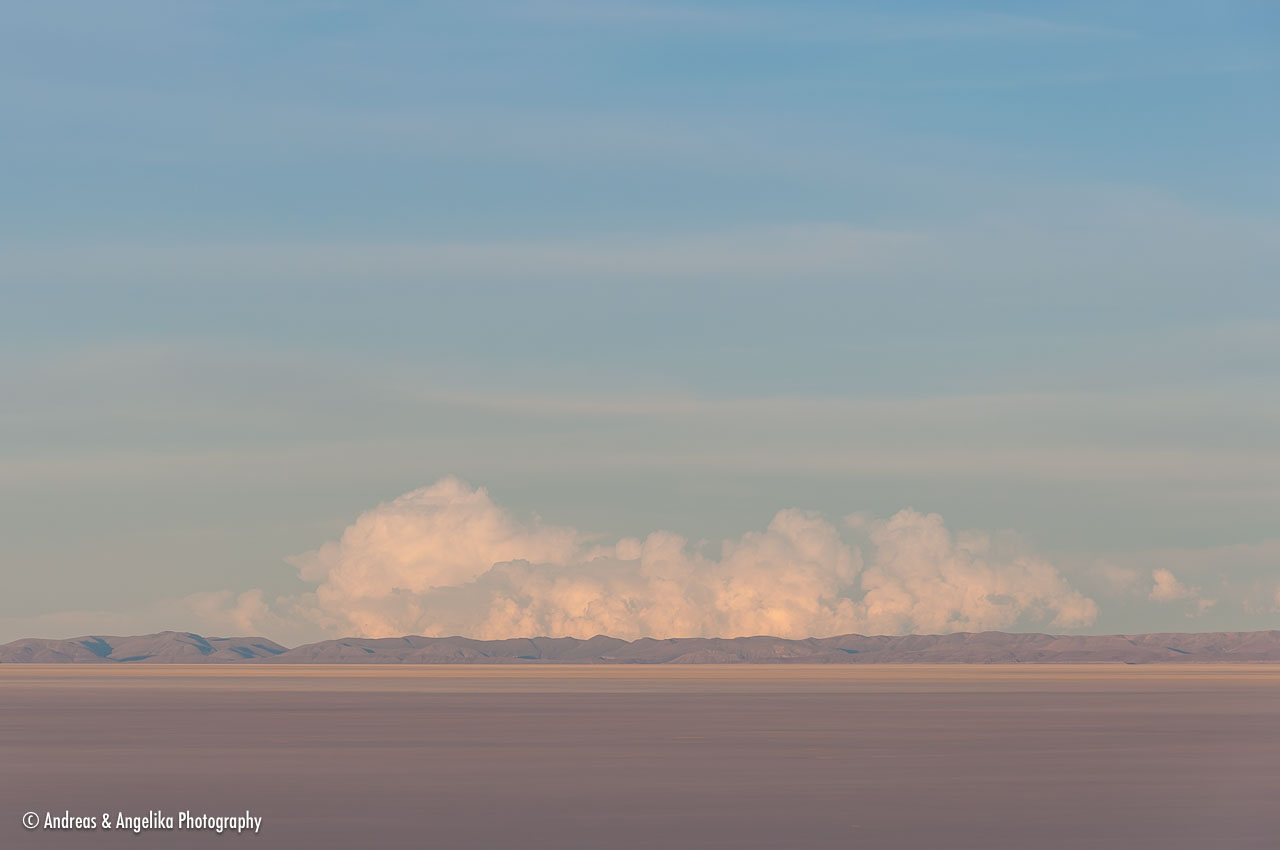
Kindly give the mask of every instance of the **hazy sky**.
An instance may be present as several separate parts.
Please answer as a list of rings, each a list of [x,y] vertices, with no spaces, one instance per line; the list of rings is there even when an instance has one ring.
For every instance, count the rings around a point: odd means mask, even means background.
[[[706,634],[1009,629],[1116,631],[1280,628],[1280,67],[1280,9],[1272,2],[925,3],[765,2],[50,2],[8,7],[0,33],[0,465],[0,638],[179,629],[216,633],[258,631],[285,641],[359,632]]]

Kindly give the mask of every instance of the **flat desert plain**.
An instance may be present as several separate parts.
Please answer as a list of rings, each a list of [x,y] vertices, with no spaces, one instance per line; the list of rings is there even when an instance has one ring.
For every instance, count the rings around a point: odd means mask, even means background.
[[[1274,848],[1280,845],[1280,666],[751,666],[287,667],[0,665],[0,848],[343,848],[980,848]],[[67,831],[23,828],[24,812],[145,815],[150,812],[262,816],[261,833]]]

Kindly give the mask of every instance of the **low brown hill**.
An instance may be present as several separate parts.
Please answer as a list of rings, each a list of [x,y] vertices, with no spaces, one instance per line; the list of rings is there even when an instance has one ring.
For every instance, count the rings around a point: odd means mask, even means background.
[[[40,639],[22,639],[0,646],[0,663],[180,663],[233,662],[267,657],[285,652],[286,648],[263,637],[206,638],[192,633],[162,632],[157,634],[125,637],[107,636],[89,636],[62,640]]]
[[[487,641],[460,637],[342,638],[289,649],[261,637],[207,638],[190,633],[170,632],[134,637],[89,636],[63,640],[23,639],[0,646],[0,663],[363,663],[398,664],[506,663],[645,664],[753,663],[1132,663],[1280,662],[1280,631],[1184,633],[1125,635],[1061,635],[990,632],[937,635],[874,636],[851,635],[793,640],[772,637],[640,639],[631,642],[601,635],[587,639],[542,637]]]

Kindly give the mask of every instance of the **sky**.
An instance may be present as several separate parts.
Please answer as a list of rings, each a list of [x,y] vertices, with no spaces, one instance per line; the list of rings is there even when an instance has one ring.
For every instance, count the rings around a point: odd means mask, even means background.
[[[944,3],[548,1],[506,2],[50,2],[7,7],[0,35],[0,431],[0,640],[173,630],[268,636],[287,643],[353,634],[721,636],[1025,630],[1091,633],[1280,629],[1280,108],[1280,9],[1268,2]]]

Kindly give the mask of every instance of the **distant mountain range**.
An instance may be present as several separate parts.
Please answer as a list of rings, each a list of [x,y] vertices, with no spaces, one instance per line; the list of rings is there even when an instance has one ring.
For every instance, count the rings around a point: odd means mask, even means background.
[[[991,632],[938,635],[874,636],[851,635],[793,640],[772,637],[643,639],[630,641],[599,635],[586,640],[571,638],[536,638],[484,641],[459,637],[345,638],[288,648],[261,637],[207,638],[191,633],[171,632],[129,637],[94,636],[65,639],[22,639],[0,646],[0,663],[284,663],[465,664],[498,663],[622,664],[821,663],[1136,663],[1280,662],[1280,631],[1081,636]]]

